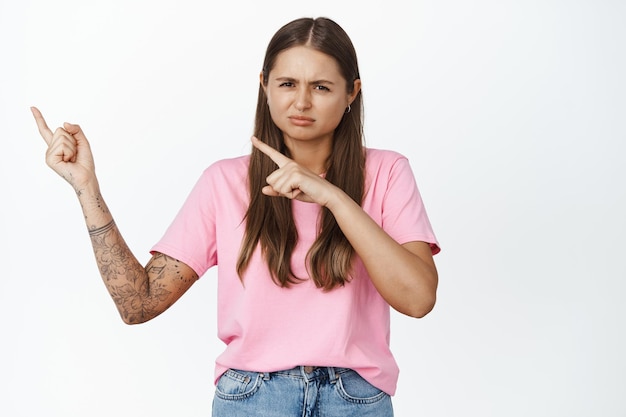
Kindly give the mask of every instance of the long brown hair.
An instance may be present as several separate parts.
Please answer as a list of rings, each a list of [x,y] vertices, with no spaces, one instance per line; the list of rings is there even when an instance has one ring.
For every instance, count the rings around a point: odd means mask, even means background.
[[[302,277],[296,277],[291,268],[291,256],[297,243],[298,237],[289,199],[264,196],[261,191],[267,176],[277,168],[272,160],[253,147],[249,166],[248,179],[251,200],[246,215],[246,228],[237,265],[238,274],[241,278],[258,243],[275,283],[284,288],[301,281]],[[302,18],[290,22],[277,31],[268,45],[262,70],[263,84],[267,85],[269,75],[280,52],[295,46],[306,45],[326,54],[335,59],[346,82],[347,93],[353,93],[354,81],[360,78],[355,50],[349,37],[339,25],[327,18]],[[363,143],[362,98],[360,90],[335,130],[331,153],[327,161],[326,180],[339,187],[355,201],[361,205],[364,191],[364,169],[365,159]],[[318,224],[318,235],[307,255],[307,269],[317,287],[329,290],[348,282],[354,250],[344,235],[331,212],[323,207]],[[259,86],[254,135],[274,148],[289,156],[289,152],[284,143],[282,131],[272,121],[264,88]]]

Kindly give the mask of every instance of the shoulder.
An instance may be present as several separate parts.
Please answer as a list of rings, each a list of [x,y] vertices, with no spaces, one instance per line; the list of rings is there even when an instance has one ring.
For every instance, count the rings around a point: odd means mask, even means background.
[[[238,181],[242,178],[246,178],[247,177],[250,155],[241,156],[232,158],[218,160],[209,165],[202,173],[200,180],[204,182],[221,182],[229,180],[233,180]]]
[[[203,195],[209,196],[217,194],[226,195],[228,190],[238,193],[240,189],[243,192],[247,192],[247,182],[248,168],[250,155],[231,158],[218,160],[212,163],[203,170],[195,185],[195,190]]]
[[[365,163],[366,171],[370,173],[381,171],[391,171],[397,164],[408,165],[408,159],[403,155],[395,151],[389,150],[366,148],[366,161]]]
[[[249,165],[250,155],[241,156],[232,158],[222,159],[214,162],[210,165],[204,170],[204,174],[210,175],[216,173],[234,173],[242,171],[247,172],[247,170]]]
[[[365,185],[366,193],[376,190],[380,191],[395,188],[401,188],[408,189],[409,186],[413,187],[415,183],[414,175],[411,167],[408,158],[399,152],[388,150],[366,148],[365,175]]]
[[[385,160],[406,159],[405,156],[398,152],[387,149],[365,148],[365,152],[366,158],[378,160]]]

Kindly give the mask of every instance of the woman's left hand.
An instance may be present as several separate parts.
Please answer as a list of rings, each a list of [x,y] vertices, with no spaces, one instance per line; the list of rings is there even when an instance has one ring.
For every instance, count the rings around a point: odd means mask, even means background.
[[[306,202],[316,203],[322,206],[327,206],[334,193],[339,189],[318,175],[289,158],[260,140],[253,136],[251,139],[253,146],[273,160],[278,165],[278,169],[271,174],[266,178],[267,184],[262,190],[265,195],[293,199]]]

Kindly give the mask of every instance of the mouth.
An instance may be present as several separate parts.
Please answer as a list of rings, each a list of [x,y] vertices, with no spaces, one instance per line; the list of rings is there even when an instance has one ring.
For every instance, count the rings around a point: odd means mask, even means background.
[[[313,118],[304,116],[294,115],[293,116],[289,116],[289,120],[290,120],[292,124],[299,126],[307,126],[312,124],[316,121]]]

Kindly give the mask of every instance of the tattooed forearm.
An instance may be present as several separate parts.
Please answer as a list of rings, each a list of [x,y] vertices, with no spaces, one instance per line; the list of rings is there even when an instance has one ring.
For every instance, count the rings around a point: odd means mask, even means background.
[[[109,210],[103,199],[101,194],[99,193],[95,196],[93,204],[103,213],[109,214]]]
[[[83,212],[91,217],[92,216],[109,215],[110,213],[108,207],[104,201],[103,197],[98,190],[93,191],[89,191],[78,189],[76,193],[79,199]]]
[[[95,209],[99,213],[104,214],[108,214],[109,210],[100,193],[98,192],[97,194],[93,195],[82,204],[90,206],[88,208]]]
[[[128,247],[114,221],[96,183],[90,183],[77,192],[87,226],[97,264],[104,283],[124,321],[129,324],[145,322],[159,315],[173,304],[192,284],[198,277],[192,269],[177,260],[162,254],[156,254],[144,269]]]
[[[115,225],[114,219],[113,221],[112,219],[109,223],[101,227],[97,227],[93,226],[89,229],[89,232],[90,236],[96,236],[107,232],[112,229]]]
[[[182,273],[179,261],[162,254],[156,254],[145,268],[136,260],[112,221],[105,226],[90,231],[93,248],[102,278],[124,321],[128,323],[140,323],[152,319],[171,306],[182,293],[180,288],[188,288],[198,276]]]
[[[91,235],[94,232],[100,232],[108,230],[98,226],[104,223],[111,222],[112,218],[108,208],[97,186],[75,189],[83,214],[84,218]]]

